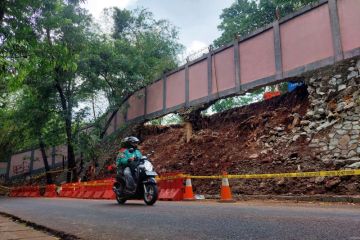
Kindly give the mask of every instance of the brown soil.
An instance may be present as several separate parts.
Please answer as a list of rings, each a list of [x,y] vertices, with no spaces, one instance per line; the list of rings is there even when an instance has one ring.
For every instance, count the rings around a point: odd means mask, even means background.
[[[284,135],[290,135],[294,118],[293,114],[305,115],[308,105],[308,94],[305,86],[293,92],[265,101],[234,109],[208,117],[202,117],[196,125],[201,126],[199,130],[195,131],[190,142],[185,143],[184,132],[182,126],[164,127],[147,126],[141,132],[142,143],[141,149],[145,154],[154,150],[154,154],[151,158],[159,174],[173,171],[196,175],[216,175],[225,171],[231,174],[274,173],[295,172],[299,170],[304,171],[311,171],[337,169],[334,165],[325,165],[308,146],[307,138],[302,136],[292,144],[276,141],[282,136],[274,136],[274,128],[284,126]],[[235,180],[231,181],[233,193],[254,194],[320,194],[324,193],[345,194],[359,194],[360,188],[358,183],[359,177],[345,177],[335,178],[308,178],[249,180]],[[218,194],[220,184],[218,180],[193,180],[194,192],[204,194]],[[262,152],[265,148],[263,139],[273,145],[272,149]]]

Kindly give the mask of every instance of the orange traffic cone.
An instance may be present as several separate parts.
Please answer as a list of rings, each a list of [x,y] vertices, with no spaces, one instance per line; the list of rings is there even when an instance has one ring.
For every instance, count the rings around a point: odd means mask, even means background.
[[[184,200],[188,201],[192,201],[195,200],[192,187],[191,180],[192,179],[188,178],[187,177],[186,182],[184,197]]]
[[[223,177],[222,180],[221,193],[221,197],[219,202],[227,202],[227,203],[231,202],[235,202],[235,200],[233,200],[230,187],[229,184],[228,178],[227,177]],[[224,173],[225,176],[228,174]]]

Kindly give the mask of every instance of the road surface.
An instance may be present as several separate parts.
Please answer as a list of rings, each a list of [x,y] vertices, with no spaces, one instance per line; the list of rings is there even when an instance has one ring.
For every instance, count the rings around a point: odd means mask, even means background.
[[[137,201],[130,202],[124,206],[120,206],[113,201],[105,200],[58,199],[35,198],[0,198],[0,212],[5,212],[49,228],[75,235],[83,239],[170,239],[174,240],[181,239],[323,239],[339,239],[360,240],[360,205],[330,204],[306,204],[267,202],[256,202],[218,203],[213,201],[197,202],[158,202],[152,207],[145,206],[143,202]]]

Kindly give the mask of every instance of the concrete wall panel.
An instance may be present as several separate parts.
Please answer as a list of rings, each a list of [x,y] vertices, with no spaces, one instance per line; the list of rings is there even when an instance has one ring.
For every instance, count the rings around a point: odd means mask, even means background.
[[[208,83],[207,60],[204,60],[200,62],[190,66],[189,69],[189,99],[190,101],[204,97],[208,95]]]
[[[9,177],[10,177],[26,173],[29,173],[30,168],[31,156],[31,151],[28,151],[28,152],[12,155],[10,163],[10,168]]]
[[[330,57],[334,55],[332,41],[328,4],[323,5],[295,18],[280,25],[281,42],[282,50],[283,69],[285,72],[310,63]]]
[[[0,182],[4,181],[5,179],[5,178],[7,171],[7,162],[0,162]]]
[[[163,81],[161,80],[152,84],[147,87],[147,114],[155,112],[162,110],[163,106]]]
[[[240,65],[241,83],[248,83],[262,78],[267,77],[274,75],[276,71],[275,66],[274,34],[273,29],[271,29],[246,41],[240,43],[239,48],[240,61]]]
[[[112,134],[114,131],[116,126],[115,125],[115,116],[114,116],[111,121],[106,131],[106,134],[107,136]]]
[[[181,70],[179,71],[174,73],[169,76],[167,76],[166,89],[166,107],[169,108],[185,103],[185,70]]]
[[[116,114],[117,122],[116,126],[116,130],[120,128],[125,122],[125,116],[126,114],[124,108],[120,108],[117,112]]]
[[[131,120],[144,115],[145,99],[145,89],[141,89],[130,97],[128,101],[129,105],[127,116],[127,120]]]
[[[234,49],[235,48],[231,47],[214,55],[212,59],[212,93],[215,93],[230,89],[235,87],[235,77],[234,54]]]
[[[341,39],[342,43],[343,51],[348,51],[356,48],[360,48],[360,0],[338,0],[338,9],[340,24]]]
[[[58,146],[54,149],[56,150],[55,160],[55,164],[58,164],[63,162],[63,156],[66,163],[67,159],[67,146],[65,145],[60,145],[62,146]]]
[[[3,170],[5,174],[6,172],[7,166],[7,162],[0,162],[0,172],[3,172]]]
[[[107,136],[111,135],[114,131],[114,118],[112,118],[110,123],[106,130],[106,131],[105,135]],[[112,113],[108,113],[106,119],[109,119],[111,117]]]
[[[44,168],[43,158],[41,153],[40,149],[38,149],[34,151],[34,155],[33,170],[35,170],[39,169]],[[47,155],[48,159],[48,164],[50,159],[50,165],[51,163],[51,156],[50,154],[50,158],[49,160],[49,155]]]

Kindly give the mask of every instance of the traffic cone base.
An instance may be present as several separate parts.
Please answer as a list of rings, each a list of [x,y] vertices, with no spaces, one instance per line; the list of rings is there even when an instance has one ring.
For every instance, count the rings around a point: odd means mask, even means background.
[[[192,187],[191,180],[189,177],[187,180],[186,178],[186,183],[184,195],[184,199],[182,200],[187,201],[195,201],[195,200]]]

